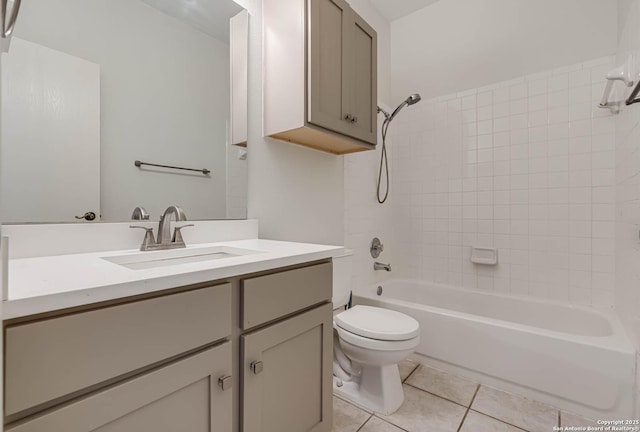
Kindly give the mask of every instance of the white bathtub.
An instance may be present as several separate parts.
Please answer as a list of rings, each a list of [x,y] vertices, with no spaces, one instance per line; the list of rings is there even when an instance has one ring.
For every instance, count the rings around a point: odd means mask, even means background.
[[[416,281],[394,280],[373,286],[354,295],[354,303],[373,305],[401,311],[417,319],[421,327],[421,342],[416,351],[433,363],[480,380],[487,384],[501,383],[505,389],[528,395],[561,408],[595,418],[631,418],[633,411],[633,389],[635,365],[635,353],[620,323],[613,315],[589,308],[490,293],[486,293]],[[382,296],[376,295],[377,286],[383,286]]]

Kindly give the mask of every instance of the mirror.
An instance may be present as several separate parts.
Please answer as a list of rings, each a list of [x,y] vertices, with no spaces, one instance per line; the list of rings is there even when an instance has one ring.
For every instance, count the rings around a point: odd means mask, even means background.
[[[94,211],[99,221],[129,221],[135,206],[143,206],[155,221],[169,205],[180,205],[189,219],[241,219],[246,217],[246,152],[232,143],[246,142],[246,75],[247,13],[232,0],[23,0],[9,53],[2,54],[1,157],[1,220],[5,223],[86,221],[77,218]],[[210,171],[203,172],[161,167],[144,163]]]

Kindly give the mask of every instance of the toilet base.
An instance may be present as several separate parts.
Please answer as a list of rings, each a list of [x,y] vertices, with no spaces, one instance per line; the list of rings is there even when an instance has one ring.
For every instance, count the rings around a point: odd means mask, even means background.
[[[335,394],[367,410],[385,415],[389,415],[396,411],[402,404],[404,400],[404,393],[398,369],[397,364],[381,366],[362,366],[362,372],[359,377],[352,381],[342,381],[337,377],[333,376],[333,390]],[[342,386],[337,385],[342,382]]]

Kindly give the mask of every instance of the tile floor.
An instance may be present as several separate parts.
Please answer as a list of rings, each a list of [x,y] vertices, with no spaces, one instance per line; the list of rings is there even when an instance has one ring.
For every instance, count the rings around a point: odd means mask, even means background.
[[[494,389],[448,373],[408,360],[399,365],[400,372],[405,393],[405,401],[399,410],[389,416],[370,413],[334,396],[334,432],[524,432],[552,432],[554,426],[596,426],[595,422],[565,412],[528,398]]]

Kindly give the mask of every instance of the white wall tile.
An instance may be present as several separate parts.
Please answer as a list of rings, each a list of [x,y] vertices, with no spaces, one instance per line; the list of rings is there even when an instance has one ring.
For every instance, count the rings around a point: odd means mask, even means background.
[[[561,300],[583,305],[611,306],[615,296],[607,288],[612,283],[614,269],[616,172],[615,123],[607,116],[593,118],[593,86],[604,81],[601,71],[612,66],[611,59],[595,59],[588,68],[582,64],[455,95],[424,102],[425,109],[407,109],[392,139],[397,139],[392,158],[392,220],[395,257],[400,264],[394,267],[396,277],[413,277],[470,288]],[[470,264],[469,249],[473,244],[499,247],[500,264],[494,269]],[[346,170],[358,168],[356,178],[362,182],[375,176],[375,170],[355,162],[346,166]],[[349,227],[356,233],[367,219],[365,206],[364,211]],[[353,192],[353,200],[364,199]],[[640,168],[640,150],[637,161]],[[640,204],[637,213],[640,221]]]

